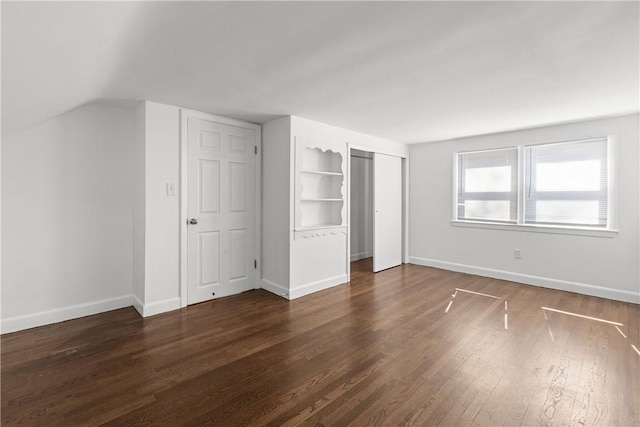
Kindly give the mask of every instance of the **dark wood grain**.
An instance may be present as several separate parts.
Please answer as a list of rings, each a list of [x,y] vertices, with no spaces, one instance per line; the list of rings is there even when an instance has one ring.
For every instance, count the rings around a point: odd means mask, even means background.
[[[351,283],[288,302],[261,289],[143,319],[129,308],[2,336],[2,425],[213,425],[217,426],[268,425],[382,426],[395,425],[518,425],[640,426],[640,357],[630,346],[640,347],[640,306],[414,265],[407,265],[372,274],[370,258],[353,264]],[[542,306],[622,323],[618,330],[610,324],[554,312],[543,313]],[[491,295],[496,298],[454,291],[458,288]]]

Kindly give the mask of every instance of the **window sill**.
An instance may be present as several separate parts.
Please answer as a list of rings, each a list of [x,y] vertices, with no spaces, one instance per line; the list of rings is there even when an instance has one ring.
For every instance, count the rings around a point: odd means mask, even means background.
[[[451,220],[451,225],[458,227],[478,228],[489,229],[515,231],[540,233],[559,234],[585,236],[595,237],[612,238],[617,236],[619,230],[609,229],[598,229],[575,227],[545,226],[539,225],[506,224],[472,221]]]

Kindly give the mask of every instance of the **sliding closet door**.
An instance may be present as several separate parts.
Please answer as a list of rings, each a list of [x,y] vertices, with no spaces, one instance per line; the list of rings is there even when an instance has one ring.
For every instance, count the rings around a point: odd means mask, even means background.
[[[375,153],[374,158],[374,231],[373,268],[374,272],[400,265],[402,260],[402,159],[398,157]]]

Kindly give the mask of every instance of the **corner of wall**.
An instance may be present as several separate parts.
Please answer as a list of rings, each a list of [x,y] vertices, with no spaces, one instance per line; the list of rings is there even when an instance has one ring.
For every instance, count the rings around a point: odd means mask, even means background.
[[[175,297],[160,301],[143,304],[137,298],[134,302],[134,307],[142,317],[147,317],[171,311],[176,310],[180,308],[181,301],[179,297]]]
[[[262,132],[262,180],[261,184],[262,200],[262,222],[261,287],[277,295],[287,294],[289,290],[289,260],[290,190],[290,160],[291,140],[290,115],[263,124]]]
[[[340,285],[346,285],[348,281],[348,277],[347,274],[343,274],[314,282],[305,284],[291,289],[289,293],[289,299],[294,299],[302,297],[307,295],[334,287]]]
[[[135,298],[135,302],[134,307],[142,314],[142,307],[144,306],[145,294],[145,288],[144,284],[145,278],[145,187],[146,183],[145,174],[145,157],[146,149],[145,134],[146,112],[146,102],[141,102],[135,110],[134,115],[134,180],[133,185],[134,189],[133,212],[133,251],[134,255],[133,272],[133,294]]]
[[[284,286],[280,284],[275,283],[267,279],[263,278],[261,280],[261,288],[276,295],[284,298],[289,299],[289,291],[288,286]]]

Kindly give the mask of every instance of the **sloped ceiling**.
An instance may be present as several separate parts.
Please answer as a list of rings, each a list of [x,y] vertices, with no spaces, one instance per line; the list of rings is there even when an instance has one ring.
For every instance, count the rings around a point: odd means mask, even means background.
[[[10,135],[83,104],[103,100],[124,104],[145,99],[224,115],[260,123],[281,115],[295,115],[410,144],[639,111],[640,21],[638,2],[42,2],[2,2],[2,135]]]

